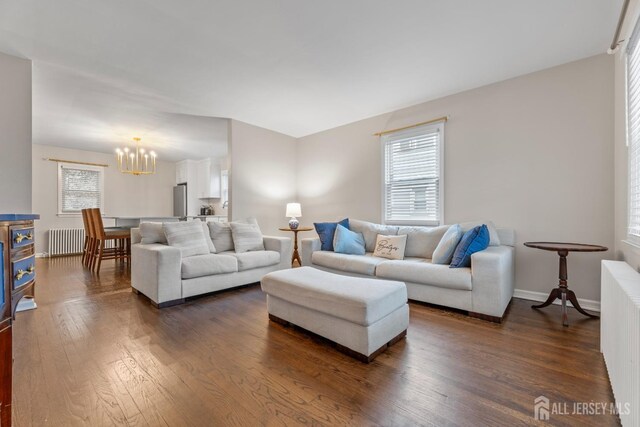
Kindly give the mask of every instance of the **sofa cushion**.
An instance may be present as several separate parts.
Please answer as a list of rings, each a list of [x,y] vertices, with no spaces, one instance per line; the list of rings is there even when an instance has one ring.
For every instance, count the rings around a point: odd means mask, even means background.
[[[199,255],[205,255],[210,253],[209,247],[206,241],[202,226],[199,221],[192,221],[190,222],[184,222],[164,223],[163,226],[167,239],[168,245],[179,248],[183,258]]]
[[[270,295],[300,306],[365,326],[373,324],[407,303],[407,292],[404,283],[371,279],[349,277],[322,271],[309,267],[300,268],[283,270],[266,275],[261,282],[262,290]]]
[[[226,252],[225,255],[229,255],[235,257],[238,262],[238,271],[242,271],[274,265],[280,263],[280,253],[275,251],[268,251],[256,251],[240,253],[230,252]]]
[[[405,257],[412,257],[431,258],[438,244],[446,232],[450,228],[449,224],[437,227],[430,228],[424,227],[418,227],[400,226],[397,235],[407,235],[407,240],[405,252]]]
[[[208,254],[189,257],[183,259],[181,269],[182,279],[188,279],[219,274],[238,272],[238,262],[236,258],[228,255],[214,254]]]
[[[371,253],[363,255],[356,255],[342,254],[333,252],[321,251],[317,251],[312,254],[312,263],[316,265],[340,271],[365,275],[374,276],[376,267],[380,263],[385,261],[385,259],[373,257]]]
[[[367,252],[374,252],[376,239],[378,234],[389,235],[397,235],[399,227],[397,226],[382,225],[359,220],[350,220],[349,229],[356,232],[362,233],[365,240],[365,247]]]
[[[239,222],[232,222],[230,224],[235,252],[240,253],[254,251],[265,251],[262,233],[257,223],[250,223],[250,224]]]
[[[401,260],[385,261],[379,264],[376,269],[376,277],[387,279],[428,285],[451,289],[468,290],[472,289],[471,268],[464,268],[452,269],[447,265],[433,264],[427,259],[412,259],[408,260]]]
[[[141,244],[146,244],[159,243],[166,244],[167,242],[162,222],[142,222],[139,227],[140,231],[141,239]]]
[[[364,255],[366,252],[364,239],[361,233],[353,232],[340,224],[338,224],[335,231],[334,241],[333,243],[335,252],[339,253],[357,255]]]

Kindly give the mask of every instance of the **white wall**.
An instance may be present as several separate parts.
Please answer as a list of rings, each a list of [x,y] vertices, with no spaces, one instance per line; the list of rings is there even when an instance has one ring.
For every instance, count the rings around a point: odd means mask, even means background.
[[[235,220],[250,217],[256,217],[264,234],[286,236],[283,232],[278,231],[278,227],[286,226],[288,220],[285,216],[286,203],[296,199],[296,154],[297,144],[295,138],[238,121],[231,120],[230,153],[231,160],[230,177],[230,211],[231,219]]]
[[[110,166],[105,168],[104,185],[105,197],[103,213],[107,215],[122,216],[173,216],[173,196],[172,189],[175,184],[175,163],[158,161],[156,174],[148,176],[136,176],[120,173],[117,168],[115,155],[33,144],[33,210],[41,215],[41,220],[36,222],[36,253],[42,253],[48,251],[48,239],[47,230],[55,228],[79,228],[83,226],[81,217],[58,217],[57,212],[57,163],[42,159],[50,158],[107,164]],[[105,220],[105,226],[112,226],[114,222]]]
[[[381,221],[381,151],[379,139],[372,133],[447,115],[451,117],[445,129],[445,223],[490,219],[499,226],[516,228],[518,242],[516,253],[516,288],[547,293],[558,281],[558,255],[523,247],[522,242],[535,240],[584,242],[605,245],[612,248],[614,243],[614,152],[612,140],[614,132],[613,57],[600,55],[516,78],[361,121],[300,139],[297,154],[298,195],[303,208],[302,224],[350,217],[374,221]],[[598,254],[572,254],[569,258],[569,282],[580,298],[599,300],[600,259],[613,257],[612,251]]]
[[[32,97],[31,93],[32,74],[31,61],[7,55],[0,53],[0,150],[2,154],[0,158],[0,213],[31,213],[31,153],[32,119],[31,113]]]

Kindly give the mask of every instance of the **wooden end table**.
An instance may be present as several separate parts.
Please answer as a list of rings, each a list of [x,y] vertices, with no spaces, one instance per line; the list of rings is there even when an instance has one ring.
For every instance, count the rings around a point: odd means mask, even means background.
[[[292,258],[292,267],[295,260],[299,261],[298,262],[301,267],[301,260],[300,256],[298,252],[298,232],[312,231],[315,228],[311,227],[299,227],[296,229],[292,229],[289,227],[278,228],[281,231],[290,231],[294,233],[294,248]]]
[[[564,326],[568,326],[568,316],[566,303],[568,299],[576,310],[582,314],[592,318],[599,318],[599,316],[586,312],[580,305],[574,292],[568,288],[567,279],[567,257],[569,252],[599,252],[608,251],[607,247],[596,245],[572,243],[552,242],[525,242],[525,246],[542,250],[557,252],[560,258],[559,263],[559,285],[551,291],[548,298],[544,303],[531,306],[536,309],[545,307],[551,304],[557,299],[562,299],[562,321]]]

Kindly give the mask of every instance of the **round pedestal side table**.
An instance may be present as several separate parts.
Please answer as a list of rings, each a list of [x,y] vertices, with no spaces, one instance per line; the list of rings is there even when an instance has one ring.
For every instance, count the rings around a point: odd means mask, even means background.
[[[294,248],[292,256],[292,267],[296,259],[301,267],[301,260],[300,256],[298,252],[298,232],[311,231],[315,229],[312,227],[299,227],[296,229],[292,229],[288,227],[279,228],[280,231],[290,231],[294,233]]]
[[[567,257],[569,252],[603,252],[609,249],[603,246],[586,244],[555,242],[525,242],[525,246],[542,250],[557,252],[559,256],[559,285],[550,292],[549,296],[545,302],[541,304],[531,306],[536,309],[545,307],[551,304],[557,299],[562,299],[562,321],[564,326],[568,326],[567,303],[567,299],[579,313],[592,318],[598,318],[599,316],[586,312],[580,305],[574,292],[568,288]]]

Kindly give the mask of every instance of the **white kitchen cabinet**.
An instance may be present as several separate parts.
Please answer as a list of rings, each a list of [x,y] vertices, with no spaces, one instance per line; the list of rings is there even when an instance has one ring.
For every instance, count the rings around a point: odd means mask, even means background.
[[[197,162],[197,197],[200,199],[206,199],[221,198],[221,173],[220,162],[216,159],[204,159]]]
[[[188,160],[184,160],[176,163],[176,184],[180,184],[185,183],[188,181],[188,172],[189,162]]]

